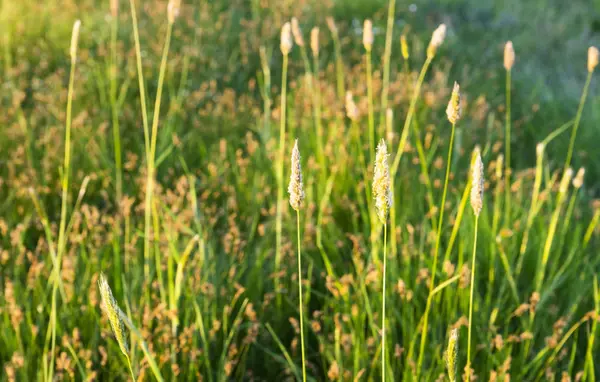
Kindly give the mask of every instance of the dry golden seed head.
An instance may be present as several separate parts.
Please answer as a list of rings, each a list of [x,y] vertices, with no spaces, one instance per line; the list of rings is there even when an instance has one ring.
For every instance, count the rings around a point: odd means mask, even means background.
[[[291,162],[291,171],[290,180],[288,188],[288,192],[290,196],[290,204],[294,210],[298,211],[302,205],[305,197],[303,186],[302,172],[300,160],[301,159],[300,154],[298,147],[298,141],[296,138],[294,147],[292,151]]]
[[[318,27],[314,27],[311,31],[311,38],[310,42],[311,48],[312,51],[314,56],[318,56],[319,54],[319,29]]]
[[[581,167],[578,171],[573,181],[573,186],[577,189],[581,188],[583,184],[585,172],[585,168]]]
[[[401,42],[401,50],[402,56],[404,60],[408,60],[409,56],[409,52],[407,40],[405,35],[401,35],[400,44]]]
[[[476,154],[476,158],[472,170],[472,180],[471,197],[470,199],[471,205],[476,216],[479,216],[483,206],[484,179],[484,170],[483,165],[479,151]]]
[[[514,64],[515,58],[515,54],[513,46],[512,41],[508,41],[505,45],[504,52],[504,66],[507,71],[511,70]]]
[[[111,15],[114,19],[115,18],[118,16],[119,0],[110,0],[110,7]]]
[[[588,60],[587,64],[588,68],[588,72],[593,72],[599,61],[599,51],[596,47],[592,46],[588,48]]]
[[[122,352],[126,356],[128,356],[128,345],[125,337],[124,326],[120,316],[120,310],[104,275],[101,273],[98,283],[100,291],[103,309],[108,317],[110,324]]]
[[[568,186],[572,178],[573,174],[573,170],[570,168],[568,168],[563,175],[561,182],[559,186],[559,193],[566,193],[568,189]]]
[[[437,29],[433,32],[432,37],[427,50],[427,56],[430,58],[434,57],[438,49],[442,44],[445,38],[447,29],[445,24],[440,24]]]
[[[292,19],[291,25],[293,37],[295,42],[298,46],[303,47],[304,45],[304,41],[301,29],[299,25],[298,19],[294,16]]]
[[[455,82],[454,85],[450,101],[449,102],[446,111],[447,116],[449,120],[452,124],[456,124],[456,122],[460,119],[461,115],[461,107],[460,88],[457,82]]]
[[[73,26],[72,32],[72,36],[70,48],[70,53],[71,61],[73,64],[76,60],[77,56],[78,42],[81,24],[81,20],[76,20]]]
[[[326,22],[331,33],[333,34],[337,34],[338,32],[337,26],[336,26],[334,18],[330,16],[329,15],[326,19]]]
[[[496,173],[496,179],[499,180],[502,178],[503,168],[503,164],[504,158],[503,154],[500,154],[497,159],[496,164],[496,170],[495,175]]]
[[[348,91],[346,93],[345,105],[348,118],[353,121],[357,121],[359,117],[359,113],[358,108],[353,99],[353,97],[352,92]]]
[[[168,22],[172,24],[175,20],[180,14],[181,2],[181,0],[170,0],[168,4],[167,10]]]
[[[291,32],[291,26],[289,22],[286,22],[281,29],[280,48],[283,55],[288,55],[290,52],[293,46],[293,42]]]
[[[367,51],[371,51],[374,39],[372,21],[368,19],[364,21],[363,32],[363,44],[365,48]]]
[[[457,361],[458,339],[458,329],[454,328],[451,332],[449,339],[448,344],[446,355],[446,360],[448,371],[448,375],[450,382],[456,382]]]
[[[386,222],[388,210],[391,206],[392,200],[388,159],[387,147],[384,140],[382,139],[377,147],[373,183],[373,193],[375,201],[376,211],[379,218],[382,223]]]

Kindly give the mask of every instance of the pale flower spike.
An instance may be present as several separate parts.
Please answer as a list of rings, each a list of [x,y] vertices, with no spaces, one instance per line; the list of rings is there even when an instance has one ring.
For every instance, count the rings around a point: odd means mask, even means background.
[[[286,22],[281,29],[280,48],[283,55],[288,55],[290,52],[293,46],[293,42],[291,34],[291,26],[289,22]]]
[[[318,56],[319,54],[319,29],[318,27],[314,27],[311,31],[311,38],[310,42],[311,48],[312,51],[314,56]]]
[[[476,158],[472,170],[472,181],[471,196],[470,201],[475,215],[479,216],[483,206],[484,180],[484,170],[479,149],[476,154]]]
[[[588,68],[588,72],[593,72],[599,61],[599,51],[596,47],[592,46],[588,48],[588,62],[587,64]]]
[[[387,147],[384,140],[382,139],[377,147],[373,183],[373,195],[374,195],[376,211],[379,218],[382,223],[386,222],[388,210],[391,206],[392,200],[388,159]]]
[[[126,356],[128,356],[128,346],[125,337],[124,326],[120,316],[120,310],[104,275],[101,273],[98,283],[100,291],[103,310],[104,310],[107,316],[122,353]]]
[[[450,382],[455,382],[456,380],[457,363],[458,341],[458,331],[455,327],[451,332],[448,343],[446,354],[446,360],[448,371],[448,377]]]
[[[77,57],[78,43],[81,24],[81,20],[77,20],[74,24],[73,26],[71,43],[70,48],[70,52],[71,62],[73,63],[75,62]]]
[[[302,172],[300,160],[301,159],[299,150],[298,145],[298,141],[296,138],[295,144],[292,151],[291,160],[291,171],[290,180],[288,188],[288,192],[290,196],[290,204],[294,210],[298,211],[302,205],[304,200],[305,194],[304,195]]]
[[[505,45],[504,52],[504,67],[507,71],[511,70],[514,64],[515,60],[515,54],[513,46],[512,41],[508,41]]]
[[[304,45],[304,40],[301,29],[299,25],[298,18],[294,17],[293,16],[291,24],[291,28],[294,40],[294,41],[298,46],[303,47]]]
[[[445,24],[440,24],[433,33],[430,43],[427,50],[427,54],[428,58],[432,58],[436,55],[437,50],[442,44],[445,38],[447,29]]]
[[[363,32],[363,44],[365,48],[366,51],[371,51],[373,45],[374,39],[372,21],[368,19],[364,21]]]
[[[173,24],[175,20],[180,14],[181,0],[170,0],[168,4],[167,10],[168,18],[168,23]]]
[[[460,119],[462,114],[461,105],[460,87],[457,82],[455,82],[450,100],[447,107],[446,112],[448,119],[452,124],[456,124],[459,119]]]

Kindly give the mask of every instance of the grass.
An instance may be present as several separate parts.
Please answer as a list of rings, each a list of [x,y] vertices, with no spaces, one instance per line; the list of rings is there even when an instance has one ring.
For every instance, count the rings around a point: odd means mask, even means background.
[[[308,0],[286,6],[271,1],[183,2],[179,17],[167,17],[167,2],[122,1],[115,15],[106,2],[82,0],[65,4],[61,2],[0,2],[0,26],[5,37],[0,64],[4,76],[0,127],[0,381],[25,380],[164,380],[357,380],[429,381],[447,377],[447,360],[458,379],[469,362],[479,380],[549,380],[568,377],[594,382],[598,369],[597,321],[600,303],[597,280],[600,210],[597,200],[600,156],[593,148],[598,139],[597,78],[587,72],[585,53],[596,37],[580,32],[579,21],[592,23],[581,1],[567,8],[551,0],[541,0],[505,8],[495,1],[446,1],[437,6],[418,4],[414,12],[402,1],[328,3]],[[372,145],[384,139],[389,149],[391,201],[383,222],[376,212]],[[302,149],[303,205],[295,211],[285,207],[284,183],[294,136]],[[293,16],[306,32],[319,26],[319,50],[296,46],[282,55],[279,30]],[[484,165],[486,197],[478,218],[466,211],[472,182],[468,175],[474,148],[479,147]],[[463,116],[451,130],[444,114],[455,80],[461,84]],[[109,286],[116,307],[112,317],[102,311],[99,283]],[[428,48],[433,30],[443,23],[448,26],[448,36],[432,55]],[[513,40],[517,58],[507,77],[502,55],[505,41]],[[365,19],[372,19],[374,38],[366,56],[361,28]],[[71,27],[76,19],[82,20],[75,60],[70,54]],[[547,32],[549,51],[535,47],[539,29]],[[346,90],[357,108],[352,118],[344,112]],[[455,354],[451,365],[444,353],[450,337]],[[120,320],[123,344],[110,326]],[[570,177],[585,165],[583,181]]]

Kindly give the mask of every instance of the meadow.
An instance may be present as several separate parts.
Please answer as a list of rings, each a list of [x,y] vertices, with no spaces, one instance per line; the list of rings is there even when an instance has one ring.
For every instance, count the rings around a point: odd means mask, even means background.
[[[0,101],[0,381],[108,380],[205,381],[475,381],[595,381],[600,375],[597,323],[600,319],[600,257],[599,143],[597,25],[585,1],[534,0],[530,2],[481,0],[428,2],[346,0],[238,0],[226,1],[132,0],[0,1],[2,91]]]

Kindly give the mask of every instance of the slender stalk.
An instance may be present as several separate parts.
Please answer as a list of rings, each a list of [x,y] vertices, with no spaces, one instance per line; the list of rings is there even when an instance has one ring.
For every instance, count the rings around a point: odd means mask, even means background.
[[[479,215],[477,214],[475,218],[475,228],[473,250],[472,259],[471,282],[470,289],[469,312],[468,337],[467,356],[467,382],[470,381],[471,375],[470,367],[471,363],[471,350],[472,328],[473,299],[474,293],[476,259],[477,239],[478,227]]]
[[[505,227],[509,227],[511,219],[511,146],[511,70],[506,70],[506,105],[505,128]]]
[[[568,150],[567,156],[564,167],[564,172],[570,167],[571,163],[572,155],[576,138],[576,136],[580,121],[583,109],[587,96],[593,73],[591,70],[588,74],[583,90],[582,94],[575,119],[572,133]]]
[[[113,135],[114,155],[116,171],[115,176],[115,188],[117,205],[122,201],[122,158],[120,134],[119,118],[118,116],[119,110],[117,104],[117,74],[118,70],[117,61],[117,46],[118,24],[118,17],[113,17],[111,27],[111,47],[110,70],[110,93],[111,111],[113,130]],[[119,219],[117,224],[120,224],[120,217]]]
[[[321,166],[325,169],[326,167],[324,152],[324,139],[322,126],[321,113],[320,97],[319,76],[319,58],[318,54],[313,54],[313,62],[314,84],[313,98],[314,116],[316,128],[317,138],[317,154],[319,158]]]
[[[285,149],[286,108],[287,86],[288,55],[284,53],[283,58],[282,81],[282,89],[280,109],[281,109],[279,140],[279,152],[276,173],[278,187],[277,194],[276,230],[276,242],[275,265],[275,270],[276,274],[275,283],[276,289],[280,289],[279,273],[281,261],[282,229],[282,220],[283,198],[284,189],[283,172]],[[278,299],[278,303],[282,302],[280,296]],[[281,293],[277,293],[278,297]]]
[[[306,382],[305,350],[304,329],[303,320],[304,322],[303,304],[302,281],[301,249],[300,219],[300,214],[298,210],[296,210],[297,224],[297,234],[298,256],[298,277],[299,299],[300,325],[301,346],[302,358],[302,368],[303,382]]]
[[[144,131],[144,136],[145,150],[147,161],[149,164],[150,146],[150,131],[149,127],[146,100],[145,82],[143,76],[143,72],[138,24],[134,0],[130,0],[130,10],[131,10],[136,56],[138,83],[139,88],[143,127]],[[144,279],[150,281],[150,237],[151,215],[151,209],[149,206],[150,200],[146,200],[145,209],[144,252]],[[146,295],[146,299],[149,304],[149,291],[147,288]],[[149,195],[146,195],[147,199]]]
[[[382,298],[383,302],[382,313],[382,382],[385,382],[386,362],[386,345],[385,341],[386,335],[386,279],[387,248],[387,221],[384,225],[384,238],[383,261],[383,277]]]
[[[133,370],[130,358],[129,356],[126,356],[128,364],[129,371],[131,375],[132,379],[132,381],[136,381],[136,378],[134,373]]]
[[[449,180],[455,131],[455,123],[452,124],[451,134],[447,158],[447,162],[444,186],[442,197],[439,208],[439,215],[437,227],[435,248],[432,269],[432,275],[429,288],[430,292],[433,291],[437,268],[439,249],[441,238],[442,224],[443,226],[444,207],[446,202],[447,188]],[[423,327],[422,331],[420,349],[417,365],[417,373],[420,371],[425,350],[425,346],[427,337],[428,319],[432,300],[428,299],[424,315]]]
[[[370,154],[371,158],[374,158],[375,152],[375,136],[374,117],[373,94],[372,69],[372,55],[371,50],[367,50],[365,55],[366,63],[367,90],[368,102],[368,113],[369,135],[369,144]]]
[[[393,31],[395,11],[395,4],[396,0],[390,0],[388,6],[388,14],[386,32],[386,37],[384,55],[383,80],[381,99],[380,121],[379,123],[381,131],[381,136],[383,136],[383,131],[385,124],[385,114],[387,109],[390,77],[391,54],[393,37]]]
[[[57,312],[57,293],[59,282],[62,257],[65,251],[66,243],[66,238],[67,208],[70,176],[71,154],[71,136],[72,114],[72,106],[76,59],[72,56],[68,90],[66,117],[65,137],[63,174],[61,185],[62,189],[61,204],[61,209],[57,250],[57,260],[55,265],[52,292],[50,321],[51,341],[51,348],[50,361],[47,379],[49,381],[53,380],[54,363],[56,342]]]

